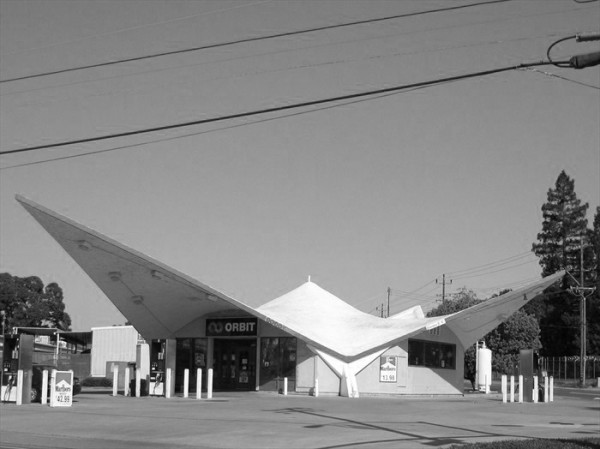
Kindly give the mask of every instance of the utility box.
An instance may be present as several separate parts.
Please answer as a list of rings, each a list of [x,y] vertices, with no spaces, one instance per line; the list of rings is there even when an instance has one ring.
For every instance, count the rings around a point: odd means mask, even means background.
[[[523,402],[533,402],[533,396],[534,382],[533,377],[537,375],[538,371],[538,356],[533,349],[527,349],[523,350],[520,350],[520,373],[523,377]]]

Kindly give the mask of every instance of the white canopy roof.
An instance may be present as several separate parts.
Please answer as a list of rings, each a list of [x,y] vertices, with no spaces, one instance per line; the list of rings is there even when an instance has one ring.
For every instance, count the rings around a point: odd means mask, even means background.
[[[130,248],[21,196],[16,198],[25,208],[82,268],[132,324],[146,339],[188,337],[189,324],[207,315],[232,309],[245,311],[305,341],[315,347],[346,361],[354,360],[393,345],[418,333],[445,324],[454,332],[465,348],[481,338],[529,301],[541,294],[544,289],[562,277],[562,272],[537,281],[528,286],[482,303],[457,313],[443,317],[425,318],[420,307],[414,307],[387,319],[372,316],[356,309],[312,282],[307,282],[294,290],[257,308],[252,307]]]

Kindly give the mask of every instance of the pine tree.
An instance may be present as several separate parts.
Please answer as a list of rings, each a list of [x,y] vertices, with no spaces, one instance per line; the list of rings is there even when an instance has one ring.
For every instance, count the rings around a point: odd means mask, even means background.
[[[588,203],[582,204],[575,194],[574,181],[563,170],[558,177],[554,189],[549,189],[547,196],[548,200],[542,207],[543,216],[542,231],[537,235],[538,243],[533,243],[532,250],[540,259],[539,263],[543,269],[542,276],[548,276],[560,270],[565,269],[577,280],[580,275],[580,239],[588,234],[586,214],[589,207]],[[564,280],[569,285],[575,285],[575,280],[568,276]]]
[[[564,278],[562,289],[544,298],[532,301],[525,310],[536,315],[540,323],[543,355],[553,356],[577,354],[579,345],[579,300],[572,294],[564,290],[571,286],[577,286],[581,273],[581,245],[589,235],[586,216],[589,205],[581,203],[575,194],[574,181],[563,170],[557,178],[554,189],[549,189],[546,202],[542,207],[543,217],[542,230],[537,236],[538,242],[532,245],[532,251],[540,258],[539,262],[542,268],[542,276],[548,276],[560,270],[566,270],[569,274]],[[591,251],[586,251],[583,265],[586,278],[588,282],[592,273],[584,268],[589,267],[593,256]]]

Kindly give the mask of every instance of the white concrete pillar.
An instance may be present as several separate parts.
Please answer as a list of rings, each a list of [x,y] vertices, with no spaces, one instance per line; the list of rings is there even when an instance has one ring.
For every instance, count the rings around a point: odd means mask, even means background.
[[[533,390],[533,402],[536,403],[538,402],[538,376],[533,376],[533,383],[534,381]]]
[[[554,401],[554,380],[553,376],[550,377],[549,396],[549,401],[552,402]]]
[[[200,367],[197,371],[197,399],[201,399],[202,395],[203,383],[203,371]]]
[[[510,380],[510,402],[513,403],[515,402],[515,382],[514,375],[511,375]]]
[[[183,392],[183,396],[184,398],[188,398],[189,394],[189,369],[185,368],[187,369],[184,369],[184,379]]]
[[[17,372],[16,399],[16,405],[22,405],[23,385],[23,370],[18,370]]]
[[[315,378],[314,383],[314,397],[318,397],[319,395],[319,385],[318,378]]]
[[[519,375],[519,390],[518,401],[519,403],[523,403],[523,393],[524,387],[523,376],[521,375]]]
[[[549,391],[548,380],[548,376],[544,376],[544,403],[548,403],[549,401],[549,396],[548,398]]]
[[[141,370],[140,368],[136,368],[135,373],[135,397],[139,398],[141,395]]]
[[[502,393],[503,403],[507,403],[507,375],[502,375],[501,380],[501,387]]]
[[[171,396],[171,372],[172,372],[171,368],[166,368],[166,376],[164,386],[165,398],[169,399]]]
[[[211,399],[212,398],[213,388],[213,369],[209,367],[207,374],[207,399]]]
[[[287,395],[288,393],[288,379],[289,378],[285,377],[284,378],[283,395]]]
[[[48,370],[43,370],[42,373],[42,384],[41,399],[40,401],[41,405],[46,405],[48,400],[48,374],[49,376]]]
[[[130,368],[126,366],[124,374],[124,396],[126,397],[130,396]]]

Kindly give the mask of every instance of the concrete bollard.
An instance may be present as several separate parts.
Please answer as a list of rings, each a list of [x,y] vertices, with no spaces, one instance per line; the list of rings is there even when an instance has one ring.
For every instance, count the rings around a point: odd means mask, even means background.
[[[125,370],[124,379],[124,396],[126,397],[130,396],[130,368],[126,366]]]
[[[549,396],[549,401],[552,402],[554,401],[554,381],[553,376],[550,377]]]
[[[513,403],[515,402],[515,382],[514,375],[511,375],[510,380],[510,402]]]
[[[23,389],[23,370],[18,370],[17,373],[17,379],[16,400],[16,405],[22,405],[22,399],[23,393],[22,395]]]
[[[42,405],[46,405],[48,400],[48,370],[43,370],[42,373],[42,384],[41,399],[40,404]]]
[[[213,387],[213,369],[209,367],[207,374],[207,399],[212,399]]]
[[[186,368],[184,371],[184,382],[183,389],[184,387],[183,396],[184,398],[188,398],[189,394],[189,369]]]
[[[51,371],[50,385],[51,385],[50,407],[54,407],[54,396],[56,396],[52,393],[55,391],[56,379],[56,368]]]
[[[314,383],[314,397],[318,397],[319,395],[319,385],[318,378],[315,378]]]
[[[135,371],[135,397],[139,398],[141,395],[141,372],[139,368],[138,367]]]
[[[548,376],[544,376],[544,403],[548,403],[549,402],[549,398],[548,396],[549,392],[548,380]]]
[[[519,381],[519,390],[518,401],[519,403],[523,403],[523,393],[524,387],[523,376],[521,375],[520,374],[518,379]]]
[[[171,387],[170,389],[171,383],[171,368],[167,368],[166,371],[166,376],[164,386],[164,392],[165,398],[169,399],[171,396]]]
[[[597,378],[597,383],[596,385],[599,389],[600,387],[600,377]]]
[[[501,380],[501,387],[502,393],[503,403],[507,403],[507,375],[502,375]]]
[[[538,402],[539,398],[538,394],[539,390],[538,389],[538,376],[533,376],[533,384],[534,382],[533,389],[533,402],[536,403]]]
[[[283,395],[287,395],[288,393],[288,379],[289,378],[285,377],[284,378]]]
[[[197,371],[196,386],[196,399],[201,399],[202,385],[202,369],[198,367]]]
[[[113,389],[112,396],[117,396],[118,390],[118,365],[113,365]]]

